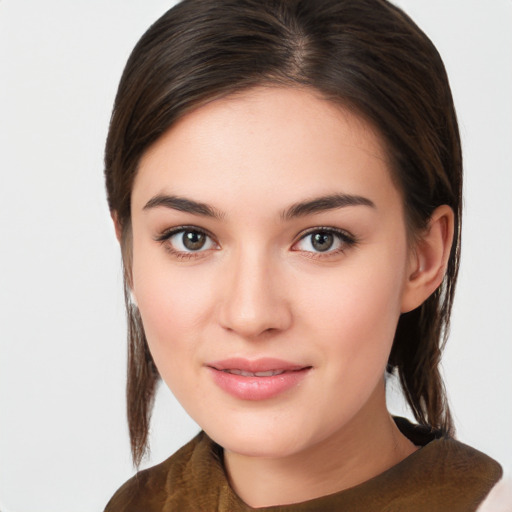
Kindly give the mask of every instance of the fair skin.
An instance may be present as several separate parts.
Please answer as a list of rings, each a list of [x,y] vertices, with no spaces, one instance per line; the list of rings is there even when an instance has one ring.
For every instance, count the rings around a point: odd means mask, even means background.
[[[379,135],[363,119],[307,90],[263,87],[209,103],[182,118],[143,155],[132,191],[133,257],[131,275],[133,294],[140,310],[150,350],[161,375],[188,413],[224,451],[224,461],[233,490],[250,506],[257,507],[298,502],[329,494],[365,481],[401,461],[416,449],[397,429],[386,408],[384,373],[399,315],[420,305],[441,283],[453,233],[453,214],[446,205],[437,209],[419,242],[411,243],[406,231],[402,198],[392,179],[385,148]]]

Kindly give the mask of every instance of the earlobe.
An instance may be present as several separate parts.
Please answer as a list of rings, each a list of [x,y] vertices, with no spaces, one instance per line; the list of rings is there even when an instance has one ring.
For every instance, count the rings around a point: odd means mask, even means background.
[[[405,313],[419,307],[440,285],[444,277],[452,245],[454,230],[454,212],[448,205],[441,205],[433,212],[425,232],[421,234],[412,251],[403,295],[401,312]]]

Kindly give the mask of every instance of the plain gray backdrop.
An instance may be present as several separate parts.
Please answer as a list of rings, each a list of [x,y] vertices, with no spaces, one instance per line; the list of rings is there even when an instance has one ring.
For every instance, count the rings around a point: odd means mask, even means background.
[[[120,257],[104,196],[102,153],[113,100],[122,69],[131,49],[146,28],[174,3],[162,0],[0,0],[0,511],[5,512],[89,512],[102,510],[112,493],[132,474],[124,411],[125,333]],[[512,2],[508,0],[399,0],[400,4],[434,41],[444,59],[451,81],[463,137],[466,174],[462,264],[451,337],[444,358],[444,373],[460,439],[490,454],[512,469],[512,85]],[[149,466],[167,457],[199,430],[163,386],[159,392],[152,430],[152,457],[145,463]],[[400,399],[392,391],[390,401],[392,410],[401,412]]]

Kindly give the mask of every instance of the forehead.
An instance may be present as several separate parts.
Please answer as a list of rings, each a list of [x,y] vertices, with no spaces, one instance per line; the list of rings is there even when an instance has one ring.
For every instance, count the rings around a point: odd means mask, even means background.
[[[188,114],[167,131],[142,157],[134,186],[132,203],[158,193],[188,194],[192,191],[197,199],[211,201],[213,193],[223,198],[250,193],[251,197],[259,195],[261,199],[269,199],[279,189],[282,199],[294,200],[294,195],[321,195],[342,187],[338,192],[361,194],[364,190],[393,188],[385,145],[376,130],[361,117],[309,90],[294,88],[261,87],[211,102]]]

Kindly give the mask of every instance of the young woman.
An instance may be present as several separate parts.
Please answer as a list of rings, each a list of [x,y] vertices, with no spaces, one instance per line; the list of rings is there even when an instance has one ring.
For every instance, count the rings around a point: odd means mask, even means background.
[[[458,268],[461,218],[462,163],[456,117],[444,66],[433,44],[402,11],[382,0],[184,0],[158,20],[139,41],[128,62],[118,90],[106,148],[106,178],[109,203],[123,255],[129,325],[128,416],[134,461],[139,463],[145,451],[153,396],[158,378],[162,378],[203,431],[164,463],[139,473],[114,495],[106,511],[389,510],[475,510],[502,474],[494,460],[454,440],[452,424],[438,368],[442,343],[447,333]],[[388,415],[385,398],[385,376],[396,373],[418,425]]]

